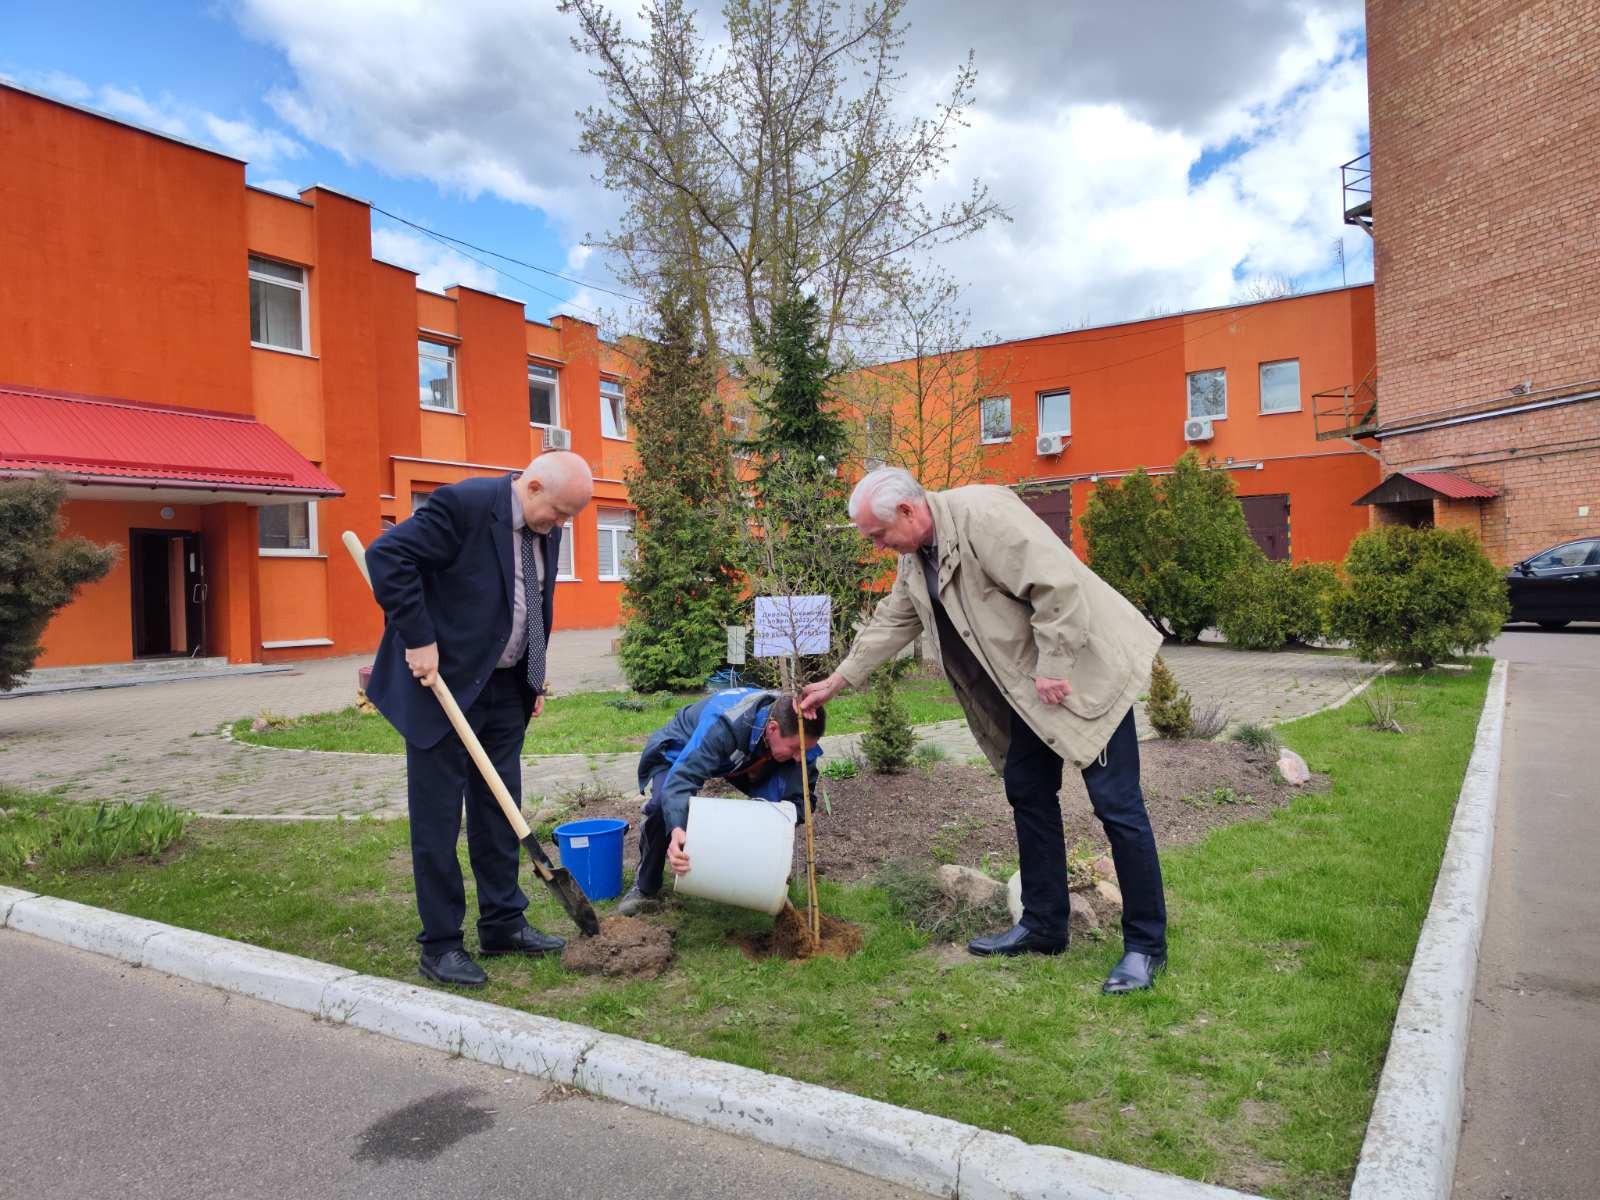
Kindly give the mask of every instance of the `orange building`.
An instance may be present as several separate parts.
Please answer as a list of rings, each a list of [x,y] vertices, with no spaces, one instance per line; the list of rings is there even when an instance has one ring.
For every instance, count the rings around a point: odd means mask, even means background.
[[[413,272],[373,259],[367,204],[317,186],[292,199],[248,187],[240,160],[0,83],[0,359],[0,479],[55,471],[69,481],[68,529],[123,549],[115,570],[60,613],[45,632],[43,667],[171,655],[222,656],[235,663],[357,653],[377,646],[382,617],[337,538],[347,528],[368,541],[442,485],[470,476],[519,469],[547,446],[566,445],[587,459],[597,479],[595,499],[566,537],[556,619],[562,627],[614,625],[633,532],[623,474],[633,459],[624,410],[627,363],[587,322],[560,315],[547,324],[527,321],[520,302],[458,286],[440,294],[419,290]]]
[[[1342,559],[1352,539],[1368,525],[1367,513],[1352,502],[1379,481],[1380,473],[1371,443],[1319,441],[1313,419],[1313,395],[1350,389],[1371,372],[1374,356],[1373,288],[1366,285],[1005,342],[980,348],[958,385],[987,397],[968,418],[981,439],[979,479],[1018,486],[1026,502],[1082,553],[1081,519],[1096,481],[1140,468],[1163,474],[1188,447],[1231,472],[1253,534],[1270,557],[1306,561]],[[895,426],[907,420],[903,406],[893,414]],[[876,371],[909,370],[912,364],[894,364]],[[865,455],[875,458],[870,431]],[[949,412],[948,397],[934,403]]]

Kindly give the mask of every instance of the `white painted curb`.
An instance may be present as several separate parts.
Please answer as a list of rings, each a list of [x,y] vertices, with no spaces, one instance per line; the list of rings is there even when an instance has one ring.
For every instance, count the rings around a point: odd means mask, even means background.
[[[360,975],[322,963],[16,889],[0,887],[0,925],[380,1034],[579,1088],[625,1104],[759,1141],[774,1147],[956,1200],[1254,1200],[1244,1194],[1053,1147],[1035,1146],[953,1121],[769,1074],[426,988]]]
[[[1506,691],[1507,664],[1501,660],[1494,668],[1429,912],[1423,926],[1401,1002],[1351,1192],[1351,1200],[1450,1200],[1461,1126],[1466,1056],[1479,950],[1485,919],[1492,854]]]

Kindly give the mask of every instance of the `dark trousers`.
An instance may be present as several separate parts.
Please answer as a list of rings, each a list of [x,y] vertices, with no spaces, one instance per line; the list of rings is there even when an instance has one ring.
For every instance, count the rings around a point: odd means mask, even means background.
[[[661,890],[670,832],[666,826],[662,804],[664,785],[669,772],[664,770],[652,777],[649,797],[643,809],[644,819],[641,823],[639,837],[640,860],[634,882],[645,895],[654,896]],[[804,813],[799,811],[801,804],[795,803],[801,825],[805,819]]]
[[[1134,715],[1130,708],[1100,757],[1081,771],[1095,814],[1107,834],[1124,904],[1122,923],[1124,950],[1157,955],[1165,953],[1166,912],[1158,854],[1140,786],[1138,745]],[[1065,939],[1068,929],[1069,906],[1065,843],[1059,799],[1064,761],[1013,711],[1010,744],[1002,772],[1006,793],[1013,810],[1022,873],[1023,925],[1036,932]]]
[[[509,938],[527,923],[523,915],[529,901],[518,884],[519,840],[459,738],[452,731],[428,750],[407,744],[408,794],[414,883],[422,930],[417,939],[430,955],[462,947],[466,897],[457,851],[464,797],[470,862],[477,887],[479,941]],[[515,801],[521,802],[521,751],[532,706],[531,693],[519,667],[496,671],[464,715]]]

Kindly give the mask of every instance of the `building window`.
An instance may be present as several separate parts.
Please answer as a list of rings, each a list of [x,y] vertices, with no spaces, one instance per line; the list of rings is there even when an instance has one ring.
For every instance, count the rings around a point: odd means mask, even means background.
[[[1261,414],[1267,414],[1296,412],[1301,411],[1300,374],[1298,359],[1260,363],[1260,384]]]
[[[419,400],[422,408],[453,412],[458,411],[455,383],[455,346],[419,339]]]
[[[614,581],[625,579],[634,555],[634,514],[628,510],[600,508],[598,512],[598,575],[601,580]]]
[[[600,382],[601,415],[602,433],[605,437],[617,439],[627,439],[627,430],[625,407],[625,393],[620,383],[603,379]]]
[[[1188,406],[1188,418],[1224,419],[1227,415],[1225,369],[1216,369],[1187,374]]]
[[[576,579],[574,568],[574,548],[573,544],[574,530],[573,523],[569,522],[563,525],[563,534],[559,548],[557,581],[572,581]]]
[[[873,470],[884,465],[893,439],[892,419],[888,414],[865,418],[864,426],[864,465],[867,470]]]
[[[431,489],[426,491],[412,491],[410,495],[411,509],[411,513],[414,514],[426,503],[431,493]]]
[[[248,261],[251,340],[254,345],[306,353],[307,303],[305,268],[250,255]]]
[[[1011,413],[1011,398],[1007,396],[985,398],[981,403],[981,441],[986,444],[1008,442],[1012,436]]]
[[[1053,435],[1070,436],[1070,389],[1038,394],[1038,432],[1040,436]]]
[[[303,502],[264,506],[258,509],[259,551],[264,556],[309,556],[317,554],[317,520],[315,502]]]
[[[559,390],[558,372],[552,368],[530,363],[528,369],[529,420],[531,425],[550,427],[560,427]]]

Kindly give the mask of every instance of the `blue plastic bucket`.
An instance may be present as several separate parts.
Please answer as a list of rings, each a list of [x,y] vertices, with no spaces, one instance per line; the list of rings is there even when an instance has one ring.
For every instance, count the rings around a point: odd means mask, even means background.
[[[612,899],[620,895],[622,890],[624,836],[629,824],[621,819],[587,819],[563,823],[552,830],[558,845],[560,862],[571,874],[591,901]]]

